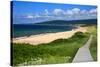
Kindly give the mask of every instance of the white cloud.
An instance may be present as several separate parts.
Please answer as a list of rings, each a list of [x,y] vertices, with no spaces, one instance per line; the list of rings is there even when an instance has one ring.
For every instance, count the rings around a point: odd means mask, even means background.
[[[49,13],[47,9],[45,9],[45,14],[47,17]]]
[[[39,14],[37,14],[36,13],[35,18],[41,17]]]
[[[98,8],[89,10],[89,14],[91,18],[97,18],[97,9]]]
[[[27,18],[34,18],[34,16],[30,15],[28,15]]]
[[[72,15],[73,15],[73,11],[71,10],[67,10],[67,14]]]
[[[88,12],[91,13],[97,13],[97,9],[92,9]]]
[[[53,13],[56,15],[59,15],[64,13],[65,12],[61,9],[54,9]]]
[[[63,11],[66,16],[71,16],[75,14],[77,15],[81,13],[79,12],[82,11],[78,8],[74,8],[66,11]]]
[[[78,8],[74,8],[72,9],[73,13],[78,14],[81,10]]]
[[[81,12],[79,13],[83,14],[87,14],[89,12],[86,10],[81,10]]]
[[[26,18],[31,18],[29,19],[34,18],[43,17],[38,14],[34,14],[36,15],[27,15]]]
[[[60,9],[55,9],[54,8],[53,15],[56,15],[56,17],[54,17],[59,19],[59,17],[62,18],[60,17],[64,18],[69,19],[74,19],[72,20],[77,19],[95,19],[97,16],[97,9],[93,9],[87,10],[85,9],[81,10],[78,8],[72,8],[74,9],[66,10],[67,11]]]
[[[74,8],[69,10],[58,9],[54,9],[54,10],[50,12],[46,9],[44,11],[44,15],[37,14],[33,15],[28,15],[27,18],[42,18],[50,20],[48,19],[52,20],[50,19],[54,20],[53,19],[55,20],[56,19],[60,19],[64,20],[62,19],[67,20],[74,20],[78,19],[76,20],[81,19],[93,19],[97,18],[97,9],[93,9],[87,10],[85,9],[81,10],[78,8]]]

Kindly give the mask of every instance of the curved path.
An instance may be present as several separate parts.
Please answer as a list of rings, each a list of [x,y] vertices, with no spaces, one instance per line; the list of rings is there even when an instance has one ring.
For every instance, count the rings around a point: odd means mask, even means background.
[[[79,48],[79,49],[74,58],[72,62],[74,63],[77,62],[88,62],[93,61],[93,59],[90,52],[89,47],[91,43],[93,35],[90,35],[90,37],[83,47]]]

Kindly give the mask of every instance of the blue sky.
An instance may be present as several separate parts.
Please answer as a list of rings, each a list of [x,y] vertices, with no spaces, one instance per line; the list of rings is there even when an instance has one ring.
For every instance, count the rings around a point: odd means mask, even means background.
[[[13,16],[14,20],[16,18],[22,18],[26,19],[24,18],[34,19],[33,22],[33,23],[38,22],[46,21],[56,19],[67,20],[71,20],[86,19],[93,19],[97,18],[97,6],[83,5],[66,4],[51,3],[36,2],[32,2],[18,1],[13,1],[13,7],[12,5],[13,9]],[[37,19],[39,20],[36,20]]]

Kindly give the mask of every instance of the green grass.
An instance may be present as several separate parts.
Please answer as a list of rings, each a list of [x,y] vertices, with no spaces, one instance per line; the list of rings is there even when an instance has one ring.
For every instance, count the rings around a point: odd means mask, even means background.
[[[45,44],[41,44],[34,46],[30,44],[26,43],[28,44],[22,43],[12,43],[13,47],[13,63],[14,67],[16,65],[35,65],[39,64],[37,65],[42,64],[51,64],[66,63],[71,63],[77,51],[80,47],[84,45],[84,44],[87,40],[89,36],[88,33],[77,32],[77,33],[70,38],[68,39],[58,39],[49,43]]]
[[[89,29],[90,32],[93,36],[91,44],[90,49],[91,54],[95,62],[96,60],[97,62],[97,27],[95,26],[90,26]]]

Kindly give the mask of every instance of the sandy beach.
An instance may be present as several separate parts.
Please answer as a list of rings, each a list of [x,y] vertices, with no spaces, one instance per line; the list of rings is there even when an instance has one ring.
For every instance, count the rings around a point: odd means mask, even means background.
[[[63,38],[67,38],[65,39],[72,37],[70,36],[75,35],[73,34],[79,31],[82,32],[87,32],[87,27],[79,27],[76,29],[74,29],[70,31],[59,32],[55,33],[49,33],[36,35],[27,36],[23,37],[13,38],[13,42],[16,43],[29,43],[33,45],[37,45],[43,43],[48,43],[57,39]]]

